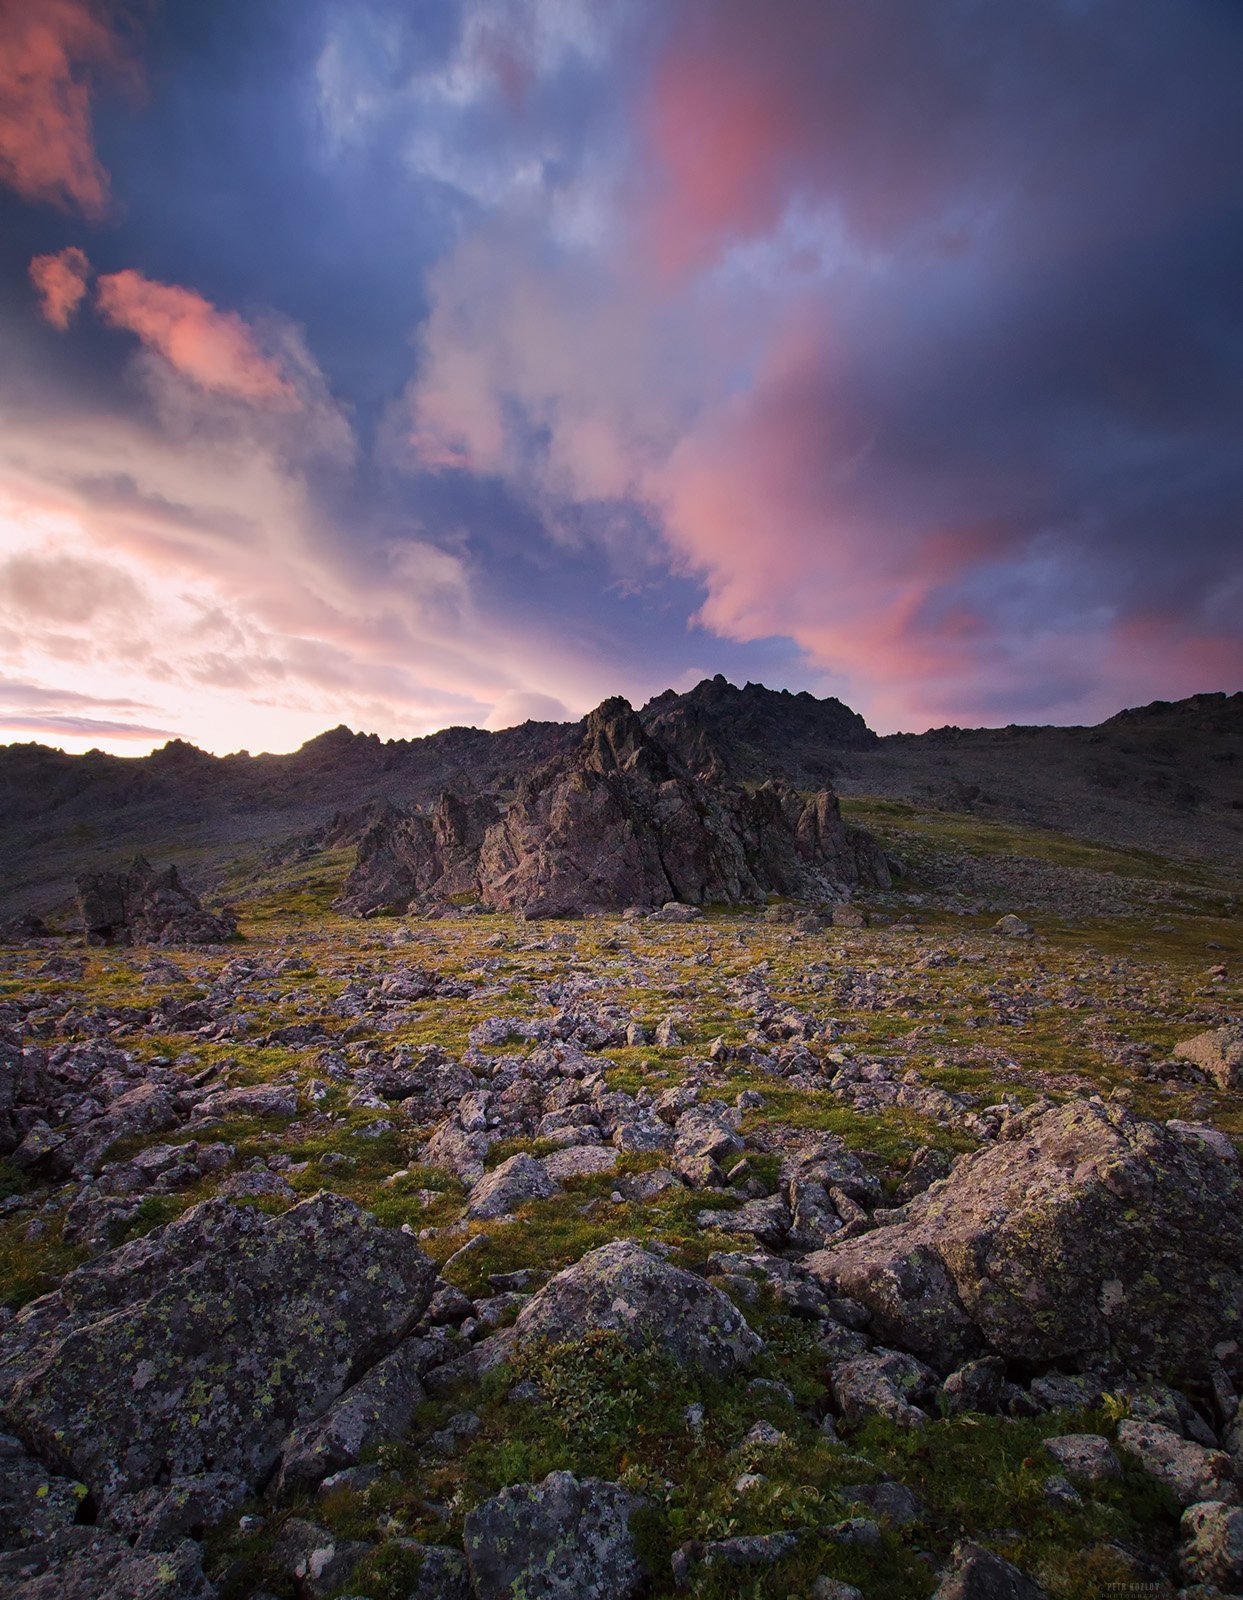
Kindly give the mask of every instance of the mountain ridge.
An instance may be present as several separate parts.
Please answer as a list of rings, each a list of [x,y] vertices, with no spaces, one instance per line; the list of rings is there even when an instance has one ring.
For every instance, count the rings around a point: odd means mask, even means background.
[[[772,778],[800,788],[832,787],[843,796],[870,796],[1024,822],[1107,843],[1134,845],[1198,859],[1243,860],[1243,694],[1210,693],[1126,709],[1094,727],[1023,725],[880,736],[839,700],[751,684],[739,689],[719,675],[684,692],[664,691],[638,710],[639,721],[699,777],[746,785]],[[325,825],[335,813],[355,813],[386,800],[406,807],[432,804],[443,790],[472,794],[511,791],[531,769],[572,751],[587,725],[585,719],[564,723],[530,722],[501,731],[456,726],[422,737],[391,741],[337,725],[287,755],[212,755],[178,739],[143,757],[72,755],[30,742],[0,746],[0,846],[6,862],[0,910],[52,910],[65,901],[76,873],[120,864],[137,850],[176,857],[200,886],[217,880],[225,863]]]

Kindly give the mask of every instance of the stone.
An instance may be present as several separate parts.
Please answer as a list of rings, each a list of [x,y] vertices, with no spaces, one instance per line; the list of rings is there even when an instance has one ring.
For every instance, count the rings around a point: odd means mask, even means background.
[[[592,1251],[554,1277],[536,1293],[519,1314],[513,1331],[522,1344],[542,1339],[558,1342],[580,1338],[584,1330],[601,1329],[618,1333],[635,1349],[651,1340],[680,1365],[722,1378],[749,1363],[764,1345],[728,1297],[698,1277],[661,1259],[630,1240],[617,1240]]]
[[[168,1552],[136,1552],[126,1541],[102,1529],[80,1526],[59,1530],[53,1537],[33,1546],[0,1555],[0,1592],[6,1600],[127,1600],[215,1600],[216,1590],[203,1575],[199,1545],[187,1539]]]
[[[88,1491],[85,1485],[66,1478],[51,1475],[43,1465],[22,1453],[16,1440],[12,1443],[18,1453],[0,1458],[0,1550],[34,1543],[48,1537],[55,1529],[73,1525]]]
[[[298,1110],[297,1091],[293,1085],[267,1084],[241,1085],[212,1092],[201,1101],[195,1111],[195,1121],[228,1120],[237,1117],[278,1118],[295,1116]]]
[[[175,866],[157,871],[141,856],[136,856],[128,871],[85,874],[77,879],[78,910],[88,945],[137,944],[182,945],[217,944],[237,938],[237,917],[229,910],[210,914],[181,880]]]
[[[680,1589],[689,1588],[697,1569],[762,1567],[775,1564],[796,1549],[806,1530],[795,1529],[757,1535],[742,1535],[715,1541],[689,1541],[673,1553],[672,1566],[675,1586]]]
[[[1210,1145],[1134,1115],[1119,1104],[1080,1100],[1011,1117],[1004,1138],[961,1159],[947,1179],[909,1201],[904,1219],[810,1255],[805,1265],[827,1285],[863,1303],[872,1314],[872,1332],[885,1342],[922,1355],[944,1370],[987,1353],[1027,1362],[1113,1360],[1133,1371],[1205,1372],[1213,1345],[1243,1326],[1243,1188],[1237,1161],[1225,1159]]]
[[[862,1506],[873,1515],[882,1517],[894,1527],[903,1527],[921,1520],[925,1514],[923,1505],[916,1494],[906,1485],[891,1480],[874,1484],[840,1485],[836,1491],[843,1502]]]
[[[487,1219],[507,1214],[531,1200],[548,1198],[557,1192],[558,1185],[541,1161],[527,1154],[520,1153],[513,1156],[491,1171],[484,1174],[473,1186],[465,1215],[473,1219]]]
[[[402,1600],[475,1600],[466,1558],[462,1551],[446,1546],[428,1546],[405,1540],[396,1540],[397,1544],[409,1550],[412,1555],[422,1557],[412,1586],[403,1591]]]
[[[770,1248],[778,1249],[783,1245],[790,1230],[790,1215],[782,1196],[774,1195],[765,1198],[751,1200],[732,1210],[707,1210],[699,1212],[696,1219],[698,1228],[723,1232],[749,1235]]]
[[[508,1600],[519,1594],[526,1600],[628,1600],[642,1589],[646,1576],[635,1546],[630,1519],[647,1503],[616,1484],[594,1478],[579,1480],[567,1472],[553,1472],[540,1483],[511,1486],[467,1514],[464,1525],[465,1553],[477,1600]]]
[[[837,1410],[849,1420],[862,1420],[874,1415],[883,1417],[900,1427],[917,1428],[926,1424],[927,1414],[917,1402],[928,1399],[936,1389],[935,1375],[922,1363],[905,1353],[882,1349],[852,1358],[835,1366],[831,1371],[830,1388]]]
[[[1073,1483],[1098,1483],[1121,1478],[1121,1464],[1109,1441],[1102,1436],[1090,1434],[1073,1434],[1046,1438],[1044,1447]]]
[[[543,1156],[541,1163],[547,1175],[555,1183],[561,1183],[568,1179],[597,1175],[614,1171],[619,1159],[619,1149],[588,1145],[575,1145]]]
[[[440,1356],[440,1346],[434,1341],[408,1338],[337,1398],[318,1419],[292,1432],[283,1447],[281,1465],[272,1490],[277,1495],[297,1493],[316,1484],[330,1474],[358,1463],[365,1451],[380,1444],[405,1437],[416,1407],[426,1398],[420,1377]]]
[[[853,1585],[827,1575],[820,1575],[814,1580],[811,1590],[811,1600],[865,1600],[863,1592]]]
[[[175,1221],[68,1274],[58,1291],[25,1307],[0,1333],[0,1405],[10,1427],[40,1456],[86,1483],[103,1508],[162,1483],[217,1471],[255,1492],[267,1481],[291,1429],[324,1412],[348,1385],[394,1348],[420,1317],[430,1298],[436,1270],[407,1233],[382,1227],[350,1200],[323,1193],[275,1217],[219,1199],[206,1200]]]
[[[1118,1425],[1117,1438],[1119,1451],[1137,1460],[1146,1471],[1169,1489],[1185,1508],[1197,1501],[1214,1500],[1237,1504],[1239,1497],[1231,1458],[1225,1453],[1184,1439],[1162,1424],[1126,1419]]]
[[[1179,1560],[1185,1577],[1192,1582],[1219,1585],[1232,1592],[1243,1582],[1243,1508],[1220,1501],[1209,1500],[1191,1504],[1183,1513],[1180,1528],[1183,1540]]]
[[[1233,1091],[1243,1088],[1243,1024],[1236,1023],[1200,1034],[1175,1046],[1174,1055],[1202,1069],[1221,1090]]]
[[[1017,1567],[997,1554],[965,1539],[955,1545],[932,1600],[1044,1600],[1044,1591]]]
[[[294,1580],[300,1593],[308,1600],[322,1600],[343,1590],[363,1558],[370,1552],[371,1546],[361,1542],[336,1538],[329,1530],[302,1518],[290,1518],[281,1527],[272,1547],[271,1558],[276,1566]]]
[[[941,1387],[942,1408],[948,1416],[976,1412],[992,1414],[1000,1410],[1003,1393],[1003,1365],[992,1358],[967,1363],[947,1377]]]

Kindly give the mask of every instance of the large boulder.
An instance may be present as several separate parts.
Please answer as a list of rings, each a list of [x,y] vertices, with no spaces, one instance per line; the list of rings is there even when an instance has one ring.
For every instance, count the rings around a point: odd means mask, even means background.
[[[1024,1115],[1012,1121],[1003,1140],[963,1159],[952,1174],[909,1203],[906,1219],[811,1255],[806,1264],[823,1282],[867,1306],[876,1338],[922,1355],[943,1370],[986,1352],[1025,1362],[1110,1361],[1136,1372],[1204,1373],[1216,1342],[1236,1335],[1243,1324],[1243,1189],[1238,1162],[1203,1140],[1135,1116],[1119,1106],[1092,1099]]]
[[[0,1335],[0,1406],[11,1429],[39,1456],[87,1484],[99,1505],[123,1519],[122,1501],[214,1474],[255,1493],[271,1475],[289,1433],[317,1415],[406,1336],[430,1300],[436,1270],[408,1234],[382,1226],[348,1199],[324,1193],[275,1218],[219,1198],[207,1200],[167,1226],[70,1273],[57,1292],[29,1305]]]
[[[1021,1570],[996,1553],[964,1539],[955,1545],[932,1600],[1044,1600],[1044,1592]]]
[[[845,828],[835,796],[827,790],[811,795],[769,783],[750,791],[701,782],[647,732],[627,702],[613,698],[589,714],[580,747],[525,775],[504,808],[483,797],[464,801],[445,794],[430,812],[384,814],[365,834],[338,907],[362,914],[433,895],[471,894],[493,908],[543,916],[646,905],[759,902],[771,894],[833,901],[859,885],[888,886],[887,860],[869,836]]]
[[[568,1472],[553,1472],[542,1483],[511,1486],[466,1515],[464,1530],[466,1556],[478,1600],[506,1600],[519,1595],[525,1600],[627,1600],[642,1588],[645,1576],[630,1526],[632,1517],[646,1503],[617,1484],[590,1478],[580,1481]]]
[[[1243,1025],[1235,1024],[1204,1032],[1175,1046],[1174,1054],[1200,1068],[1208,1074],[1219,1089],[1233,1091],[1243,1087]]]
[[[186,1539],[167,1552],[135,1551],[124,1539],[101,1529],[84,1526],[65,1528],[43,1543],[0,1555],[0,1594],[7,1600],[215,1600],[216,1590],[203,1575],[200,1546]]]
[[[661,1259],[630,1240],[619,1240],[598,1248],[552,1278],[524,1307],[514,1326],[518,1342],[576,1340],[593,1328],[618,1333],[636,1349],[652,1341],[680,1364],[720,1378],[749,1363],[764,1346],[730,1299],[704,1280]]]
[[[79,877],[76,884],[79,914],[88,945],[193,945],[221,943],[237,937],[237,918],[231,911],[207,912],[197,897],[184,885],[174,865],[159,871],[139,855],[126,872],[91,873]]]

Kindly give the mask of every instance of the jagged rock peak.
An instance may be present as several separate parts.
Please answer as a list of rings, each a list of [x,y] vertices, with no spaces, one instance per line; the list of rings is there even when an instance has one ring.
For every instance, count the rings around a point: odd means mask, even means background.
[[[638,772],[656,783],[671,776],[667,754],[646,731],[638,715],[625,698],[616,695],[604,701],[587,715],[582,750],[584,764],[596,772]]]

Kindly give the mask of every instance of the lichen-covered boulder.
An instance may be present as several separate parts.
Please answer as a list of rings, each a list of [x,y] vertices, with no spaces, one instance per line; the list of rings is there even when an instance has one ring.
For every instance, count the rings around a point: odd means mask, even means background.
[[[1208,1074],[1219,1089],[1231,1091],[1243,1088],[1243,1025],[1233,1024],[1205,1032],[1175,1046],[1174,1054],[1200,1068]]]
[[[1243,1189],[1238,1162],[1205,1141],[1135,1116],[1118,1105],[1082,1100],[1012,1119],[1002,1140],[959,1161],[950,1176],[909,1202],[906,1219],[811,1255],[806,1264],[822,1281],[867,1306],[876,1338],[922,1355],[942,1369],[988,1352],[1022,1361],[1108,1360],[1136,1372],[1202,1373],[1215,1344],[1243,1328]]]
[[[558,1191],[558,1184],[547,1172],[543,1163],[529,1154],[519,1152],[479,1179],[472,1189],[466,1215],[473,1219],[489,1219],[508,1214],[518,1207],[534,1199],[548,1198]]]
[[[0,1334],[0,1405],[9,1426],[35,1454],[85,1482],[104,1509],[158,1485],[211,1473],[225,1475],[254,1492],[267,1481],[289,1431],[323,1412],[343,1390],[395,1346],[419,1319],[431,1296],[435,1268],[408,1234],[382,1226],[348,1199],[324,1193],[275,1218],[218,1198],[204,1202],[165,1227],[69,1274],[57,1292],[31,1304]]]
[[[323,1414],[294,1432],[284,1445],[280,1470],[273,1487],[277,1494],[295,1493],[319,1482],[333,1472],[358,1463],[367,1449],[405,1436],[415,1410],[426,1396],[420,1378],[439,1356],[441,1347],[433,1340],[406,1339],[333,1402]]]
[[[7,1600],[136,1600],[215,1600],[216,1590],[203,1575],[200,1546],[186,1539],[171,1550],[155,1553],[135,1550],[122,1538],[98,1528],[77,1526],[60,1530],[43,1543],[0,1555],[0,1594]]]
[[[513,1328],[519,1343],[545,1339],[556,1342],[579,1338],[592,1328],[615,1332],[637,1349],[651,1341],[680,1364],[720,1378],[749,1363],[764,1346],[730,1299],[704,1280],[665,1261],[630,1240],[619,1240],[598,1248],[552,1278],[524,1307]]]
[[[1191,1582],[1222,1586],[1232,1593],[1243,1580],[1243,1508],[1211,1499],[1191,1505],[1183,1513],[1181,1527],[1184,1543],[1179,1557],[1184,1576]]]
[[[10,1549],[35,1543],[50,1536],[56,1529],[74,1525],[87,1492],[85,1484],[49,1474],[45,1467],[25,1454],[18,1441],[7,1435],[0,1435],[0,1549]]]
[[[553,1472],[542,1483],[511,1486],[466,1515],[464,1533],[466,1556],[478,1600],[507,1600],[520,1595],[525,1600],[625,1600],[639,1592],[646,1576],[635,1547],[630,1519],[646,1503],[617,1484],[597,1479],[578,1480],[569,1472]]]
[[[1183,1438],[1171,1429],[1159,1423],[1128,1418],[1118,1426],[1118,1446],[1121,1452],[1137,1461],[1149,1474],[1165,1485],[1184,1508],[1198,1501],[1213,1500],[1239,1504],[1239,1494],[1232,1459],[1224,1452]]]

